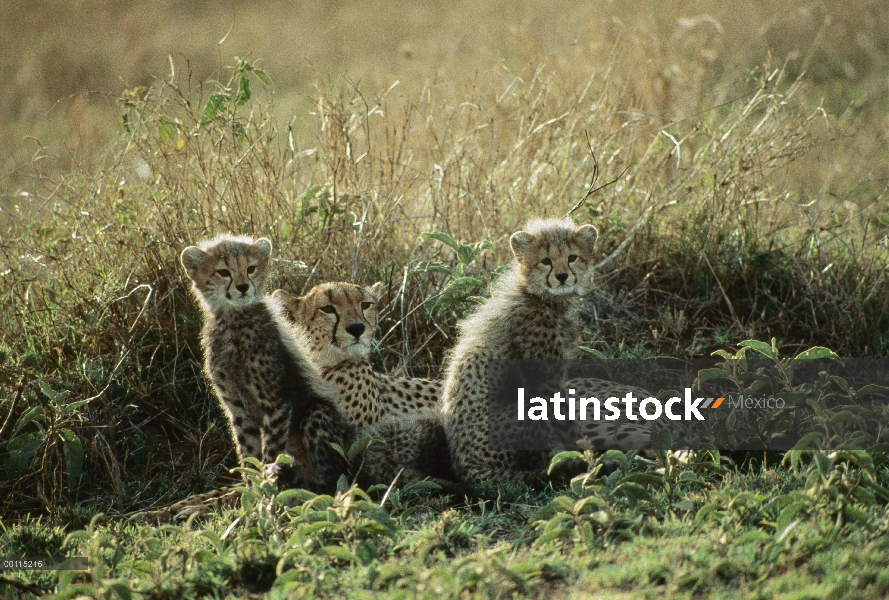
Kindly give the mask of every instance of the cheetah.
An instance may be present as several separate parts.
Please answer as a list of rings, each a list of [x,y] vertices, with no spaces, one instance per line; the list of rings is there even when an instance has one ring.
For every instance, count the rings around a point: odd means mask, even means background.
[[[441,383],[433,380],[393,376],[375,371],[368,357],[373,339],[378,327],[378,306],[381,284],[366,288],[351,283],[331,282],[315,286],[305,296],[297,297],[277,289],[272,296],[280,302],[287,317],[309,342],[310,357],[318,366],[323,377],[338,389],[344,409],[351,421],[363,430],[363,435],[382,437],[387,443],[371,445],[365,453],[363,480],[376,483],[393,480],[403,467],[402,482],[414,481],[429,478],[447,490],[453,491],[455,478],[450,468],[444,431],[438,406],[440,401]]]
[[[599,232],[591,225],[576,226],[570,219],[531,220],[524,230],[512,235],[509,242],[515,261],[493,286],[491,298],[459,325],[459,338],[447,361],[442,411],[454,469],[459,479],[469,485],[485,482],[534,484],[544,476],[554,451],[566,446],[558,431],[542,429],[539,444],[550,444],[550,450],[495,450],[490,443],[498,438],[500,426],[490,432],[487,391],[492,359],[564,360],[575,357],[581,325],[576,314],[581,304],[581,297],[592,289],[594,248]],[[583,439],[573,441],[573,446],[612,444],[638,445],[648,440],[649,428],[633,424],[621,425],[592,423],[581,428]],[[619,389],[622,395],[634,388],[600,380],[586,379],[570,381],[578,393],[608,388],[613,396]],[[554,376],[561,387],[566,376],[563,372]]]
[[[378,306],[381,284],[366,288],[351,283],[331,282],[315,286],[305,296],[296,297],[282,290],[276,290],[273,295],[282,305],[291,322],[300,328],[308,342],[312,359],[319,368],[323,378],[337,387],[347,413],[354,423],[361,427],[371,426],[387,415],[410,415],[429,410],[437,410],[441,395],[441,383],[433,380],[393,376],[375,371],[368,357],[373,339],[378,327]]]
[[[371,445],[366,451],[359,481],[363,486],[392,481],[399,477],[402,482],[430,479],[447,491],[461,491],[452,473],[440,414],[434,409],[439,401],[441,384],[430,380],[395,377],[375,372],[367,357],[377,326],[379,285],[367,289],[348,283],[326,283],[315,287],[300,298],[278,289],[270,296],[274,306],[306,351],[306,357],[334,387],[342,390],[342,397],[337,398],[342,411],[358,432],[352,436],[382,437],[387,443]],[[194,513],[205,514],[217,508],[236,505],[241,493],[231,486],[195,495],[160,509],[132,513],[128,519],[135,521],[161,521]]]
[[[651,435],[658,427],[670,430],[671,438],[676,439],[674,427],[649,421],[631,422],[623,418],[621,420],[600,422],[594,421],[577,422],[579,439],[573,440],[573,445],[583,449],[606,450],[613,449],[643,451],[645,456],[652,456],[648,451],[652,446]],[[623,398],[628,392],[638,399],[648,398],[655,395],[641,388],[606,380],[591,378],[577,378],[564,382],[561,386],[571,397],[595,397],[603,401],[610,397]],[[570,440],[567,447],[573,447]]]
[[[591,289],[594,246],[599,232],[591,225],[575,226],[570,220],[531,221],[525,229],[510,236],[510,245],[515,261],[493,286],[490,299],[460,324],[458,341],[447,360],[442,408],[449,447],[455,472],[461,481],[471,485],[486,482],[534,484],[543,476],[551,454],[545,451],[515,451],[493,450],[489,447],[488,378],[489,361],[493,359],[565,359],[574,355],[579,329],[576,313],[580,305],[580,297]]]
[[[203,314],[202,342],[205,374],[228,416],[239,458],[256,457],[264,463],[274,462],[278,454],[288,453],[296,464],[283,472],[279,480],[286,487],[301,487],[315,491],[332,490],[346,465],[328,442],[341,443],[355,436],[354,428],[340,411],[336,390],[323,380],[302,349],[306,345],[283,319],[276,304],[264,295],[272,246],[269,239],[225,236],[182,250],[181,259]]]

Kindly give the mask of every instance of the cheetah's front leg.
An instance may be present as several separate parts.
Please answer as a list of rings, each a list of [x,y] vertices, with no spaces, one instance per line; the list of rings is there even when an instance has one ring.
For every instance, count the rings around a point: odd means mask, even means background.
[[[286,452],[286,446],[290,431],[290,425],[293,411],[291,406],[287,405],[264,411],[262,427],[262,460],[264,464],[274,463],[278,455]]]
[[[227,413],[236,443],[239,461],[247,457],[260,458],[261,442],[261,434],[259,426],[251,413],[247,411],[245,406],[239,397],[230,395],[221,395],[224,407]]]

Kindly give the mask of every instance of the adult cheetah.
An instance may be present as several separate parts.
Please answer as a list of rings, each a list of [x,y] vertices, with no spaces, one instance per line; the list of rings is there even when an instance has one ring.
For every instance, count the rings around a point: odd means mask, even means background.
[[[386,443],[372,445],[365,453],[365,478],[374,482],[391,481],[403,468],[402,481],[414,481],[429,478],[449,491],[455,489],[439,407],[441,382],[425,379],[393,376],[375,371],[368,357],[373,339],[378,327],[380,284],[367,288],[351,283],[331,282],[317,285],[301,298],[277,289],[272,296],[281,303],[286,315],[308,342],[310,359],[318,366],[323,377],[337,388],[344,410],[352,421],[363,429],[363,435],[382,437]]]
[[[437,409],[441,395],[441,382],[427,379],[391,376],[374,370],[369,358],[373,338],[377,331],[379,315],[378,306],[381,284],[366,288],[355,284],[340,282],[318,284],[302,297],[297,297],[279,289],[272,296],[280,302],[291,323],[300,328],[303,336],[307,341],[312,361],[317,365],[323,378],[335,386],[350,418],[357,426],[368,427],[387,415],[409,415]]]

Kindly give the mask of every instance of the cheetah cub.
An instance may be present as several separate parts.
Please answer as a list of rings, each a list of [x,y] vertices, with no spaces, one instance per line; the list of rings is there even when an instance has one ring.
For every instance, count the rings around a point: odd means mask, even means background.
[[[265,237],[254,241],[248,237],[221,236],[213,240],[186,248],[180,257],[203,313],[202,346],[204,353],[204,370],[229,419],[240,460],[250,455],[268,464],[285,452],[293,457],[295,466],[281,474],[283,485],[321,491],[335,489],[337,477],[346,470],[341,458],[328,442],[340,442],[355,437],[351,427],[339,410],[336,391],[322,379],[312,364],[306,359],[300,346],[304,344],[283,319],[277,306],[263,294],[273,244]]]
[[[455,491],[443,425],[438,408],[441,390],[441,382],[424,379],[391,376],[374,370],[368,357],[378,325],[379,283],[368,289],[355,284],[336,282],[317,285],[301,298],[277,289],[273,294],[294,326],[301,330],[309,345],[309,356],[319,367],[323,377],[338,389],[345,412],[353,422],[364,430],[362,435],[381,436],[387,443],[371,445],[366,452],[363,480],[368,483],[391,482],[403,467],[401,482],[416,481],[429,477],[448,491]]]
[[[546,472],[552,454],[544,451],[514,451],[492,450],[489,445],[489,419],[487,394],[489,361],[493,359],[569,359],[575,356],[580,327],[576,314],[583,296],[592,288],[594,247],[599,233],[592,225],[577,226],[567,220],[535,220],[509,239],[515,262],[492,287],[492,297],[459,325],[459,337],[447,363],[442,409],[454,470],[461,481],[470,485],[484,482],[531,483],[538,481]]]

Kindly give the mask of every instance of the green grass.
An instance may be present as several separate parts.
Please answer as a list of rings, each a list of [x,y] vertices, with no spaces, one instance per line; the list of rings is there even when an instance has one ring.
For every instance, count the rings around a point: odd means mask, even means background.
[[[170,502],[232,481],[233,451],[224,416],[200,372],[199,317],[177,259],[181,249],[200,239],[229,231],[270,237],[275,244],[274,286],[300,292],[327,279],[386,283],[377,366],[388,371],[437,376],[459,319],[474,307],[508,259],[506,239],[530,217],[563,216],[586,194],[598,162],[599,184],[616,180],[586,200],[571,216],[599,227],[602,257],[622,248],[599,273],[598,287],[584,306],[582,348],[594,357],[706,356],[750,339],[774,340],[785,356],[819,344],[843,356],[884,358],[889,354],[889,284],[885,275],[889,221],[885,189],[885,149],[874,150],[886,124],[872,117],[882,105],[838,84],[855,60],[812,54],[814,84],[795,61],[758,62],[697,72],[705,40],[691,38],[650,65],[637,56],[655,42],[632,30],[633,44],[616,64],[635,74],[631,84],[606,61],[559,64],[560,54],[498,77],[478,77],[440,100],[435,86],[399,95],[339,80],[318,85],[305,100],[312,135],[292,135],[276,104],[275,72],[257,73],[260,61],[235,61],[217,81],[193,81],[185,71],[127,91],[101,112],[118,134],[87,169],[61,168],[40,156],[16,171],[16,191],[0,197],[0,554],[85,553],[95,567],[89,575],[4,573],[0,593],[15,598],[25,584],[66,596],[125,597],[130,589],[146,597],[285,595],[512,596],[883,597],[887,591],[887,467],[883,455],[808,455],[798,464],[778,456],[733,456],[734,464],[706,457],[691,466],[629,462],[613,475],[595,474],[588,489],[500,489],[499,500],[478,501],[396,489],[379,509],[381,494],[352,490],[285,509],[260,485],[241,507],[197,522],[159,527],[126,525],[120,514]],[[664,75],[674,62],[689,85],[672,97]]]
[[[881,598],[889,591],[889,544],[886,506],[858,484],[871,477],[887,485],[889,466],[876,466],[862,453],[830,458],[824,455],[803,455],[796,467],[760,464],[726,468],[717,455],[706,453],[690,464],[630,461],[605,476],[599,459],[591,459],[591,476],[581,476],[566,490],[513,490],[508,499],[480,500],[443,496],[427,491],[395,491],[380,508],[379,492],[369,495],[353,487],[329,497],[305,492],[277,493],[258,471],[241,507],[216,513],[210,518],[160,526],[136,526],[101,516],[67,536],[41,521],[5,528],[0,538],[3,555],[68,553],[90,557],[91,572],[7,573],[4,590],[9,598],[29,597],[22,585],[55,592],[59,596],[174,598],[213,597],[367,597],[381,593],[386,597],[508,597],[512,596],[583,597],[599,594],[615,597]]]

